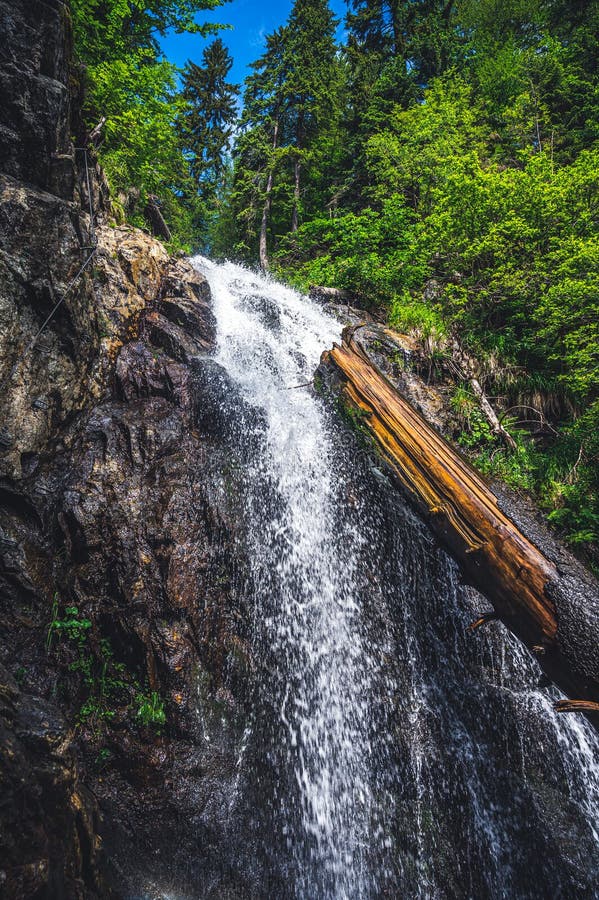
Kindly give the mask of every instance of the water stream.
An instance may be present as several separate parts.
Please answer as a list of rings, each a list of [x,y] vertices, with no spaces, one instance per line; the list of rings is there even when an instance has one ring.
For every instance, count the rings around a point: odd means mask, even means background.
[[[251,823],[252,836],[240,836],[239,859],[252,860],[246,896],[306,900],[361,900],[367,898],[599,897],[599,740],[583,718],[555,716],[553,690],[539,687],[540,673],[534,661],[499,624],[471,637],[465,627],[487,603],[459,585],[456,569],[311,383],[322,351],[340,338],[340,322],[306,297],[238,266],[195,259],[210,281],[219,336],[216,359],[256,415],[245,418],[234,437],[240,449],[250,444],[258,449],[246,456],[242,502],[252,575],[246,588],[252,613],[252,648],[256,660],[254,709],[240,749],[239,776],[229,815]]]

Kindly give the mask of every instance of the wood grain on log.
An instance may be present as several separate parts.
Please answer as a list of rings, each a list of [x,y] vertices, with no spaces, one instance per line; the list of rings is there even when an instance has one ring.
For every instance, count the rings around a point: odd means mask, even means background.
[[[579,712],[590,712],[599,713],[599,702],[575,700],[564,700],[558,702],[555,706],[556,711],[560,713]]]

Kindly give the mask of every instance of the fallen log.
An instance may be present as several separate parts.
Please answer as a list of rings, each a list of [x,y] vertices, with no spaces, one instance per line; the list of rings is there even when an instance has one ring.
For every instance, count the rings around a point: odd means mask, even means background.
[[[556,703],[555,708],[558,713],[582,712],[592,712],[599,713],[599,703],[591,701],[569,700],[563,700]]]
[[[362,343],[354,338],[356,327],[344,331],[343,342],[324,354],[318,374],[359,416],[362,430],[366,432],[389,471],[460,566],[464,578],[491,601],[496,616],[533,651],[540,666],[568,696],[576,698],[579,707],[599,729],[598,707],[599,697],[599,584],[563,549],[543,553],[504,510],[495,492],[455,447],[436,431],[377,367]],[[493,617],[488,613],[472,624],[475,631]],[[546,546],[556,547],[549,537]]]

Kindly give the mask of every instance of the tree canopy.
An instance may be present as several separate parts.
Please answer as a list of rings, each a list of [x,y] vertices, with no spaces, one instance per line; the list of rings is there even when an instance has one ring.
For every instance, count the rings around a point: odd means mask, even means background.
[[[173,232],[175,243],[181,245],[193,243],[204,214],[198,199],[196,186],[181,144],[179,122],[186,112],[186,101],[177,87],[177,69],[162,56],[159,40],[169,29],[192,32],[203,38],[220,27],[197,24],[196,14],[219,7],[224,0],[75,0],[71,0],[76,56],[80,64],[84,86],[84,112],[90,128],[105,116],[100,158],[113,188],[113,205],[136,224],[144,224],[143,211],[149,195],[158,198]]]

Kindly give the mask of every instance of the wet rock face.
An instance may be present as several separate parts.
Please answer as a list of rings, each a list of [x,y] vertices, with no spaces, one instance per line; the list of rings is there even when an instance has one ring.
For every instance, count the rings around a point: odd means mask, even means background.
[[[100,624],[120,660],[165,701],[168,725],[161,735],[138,730],[130,719],[109,730],[103,739],[112,761],[92,783],[110,824],[106,835],[121,872],[116,881],[138,890],[141,884],[179,868],[190,870],[205,863],[209,846],[219,847],[227,804],[214,801],[230,788],[235,769],[234,748],[243,725],[243,695],[248,657],[243,638],[243,611],[236,600],[235,579],[241,577],[238,551],[232,552],[236,533],[234,492],[226,489],[221,476],[227,461],[222,434],[206,431],[200,420],[204,394],[200,372],[217,367],[205,354],[214,345],[214,324],[203,279],[182,262],[170,266],[160,286],[159,299],[141,314],[137,338],[123,345],[117,355],[112,392],[92,409],[71,450],[59,517],[60,530],[70,561],[67,590],[87,617]],[[156,321],[172,326],[167,343]]]
[[[68,204],[53,195],[25,187],[22,183],[0,175],[0,372],[0,415],[10,433],[8,443],[0,457],[0,474],[11,476],[19,474],[23,455],[40,452],[59,423],[84,404],[88,385],[87,374],[97,349],[96,340],[89,326],[93,322],[92,297],[84,292],[84,280],[58,310],[54,319],[32,347],[32,342],[46,318],[65,291],[70,279],[84,259],[78,249],[78,218],[73,204]]]
[[[68,84],[70,60],[69,18],[68,5],[60,0],[29,0],[25,2],[0,2],[0,20],[3,37],[3,60],[0,72],[0,169],[8,175],[60,196],[66,200],[73,199],[75,182],[73,151],[70,145],[70,98]]]
[[[90,375],[98,349],[93,297],[86,274],[71,284],[88,254],[83,248],[90,244],[89,222],[81,207],[81,174],[76,166],[76,153],[70,141],[71,128],[70,71],[70,14],[63,0],[0,0],[0,31],[3,36],[3,52],[0,61],[0,418],[4,432],[0,455],[0,476],[19,476],[23,463],[27,467],[46,445],[61,424],[84,406],[91,388]],[[59,300],[61,306],[33,346],[35,337]]]
[[[190,858],[200,867],[220,850],[224,836],[223,820],[235,775],[234,752],[242,725],[248,653],[244,641],[244,613],[237,604],[235,582],[243,577],[236,514],[236,474],[221,426],[206,413],[220,406],[218,390],[230,392],[230,384],[209,357],[216,336],[207,283],[185,261],[171,261],[162,245],[141,231],[106,224],[106,183],[92,160],[92,193],[98,248],[89,260],[92,233],[81,157],[70,144],[71,120],[69,14],[62,0],[0,0],[0,31],[5,37],[0,65],[0,744],[0,895],[11,899],[139,895],[146,881],[158,884],[171,864],[188,871]],[[97,697],[107,651],[127,684],[99,711],[80,712],[88,696]],[[159,728],[136,717],[136,692],[155,699],[167,722]],[[71,607],[87,631],[51,631]]]
[[[44,515],[47,506],[31,480],[31,496],[25,484],[39,466],[41,454],[60,438],[66,421],[85,406],[90,393],[92,361],[98,350],[93,325],[93,298],[84,284],[71,293],[32,353],[25,352],[82,260],[80,247],[87,237],[85,217],[80,214],[74,157],[69,142],[70,127],[68,13],[63,3],[14,0],[0,3],[0,32],[4,38],[0,65],[0,748],[0,894],[6,898],[110,896],[98,869],[97,805],[80,780],[71,724],[64,716],[54,692],[56,678],[45,664],[44,634],[49,618],[48,598],[52,598],[50,534]],[[58,486],[56,471],[46,488],[51,492]]]
[[[45,897],[94,898],[108,895],[98,871],[97,813],[94,800],[79,781],[67,723],[56,706],[22,692],[14,678],[0,665],[0,782],[2,799],[0,805],[0,892],[3,897]]]
[[[210,357],[216,337],[206,282],[185,261],[171,262],[157,243],[137,232],[99,229],[100,247],[94,279],[95,295],[104,323],[94,370],[96,380],[82,411],[58,432],[31,472],[5,481],[1,515],[4,602],[0,612],[1,660],[22,678],[43,709],[51,696],[71,725],[79,721],[79,730],[63,735],[67,759],[79,758],[80,774],[69,771],[78,791],[90,786],[99,805],[91,820],[105,841],[110,867],[107,878],[117,892],[137,891],[143,883],[160,883],[173,866],[186,868],[195,883],[203,866],[213,866],[225,839],[227,799],[235,778],[235,754],[244,726],[244,707],[249,655],[245,642],[244,614],[235,589],[244,577],[237,525],[238,471],[227,448],[226,422],[210,414],[225,401],[244,415],[242,400],[233,396],[228,377]],[[82,677],[71,672],[78,664],[66,637],[59,653],[46,648],[50,620],[76,606],[78,618],[90,622],[89,657],[92,667],[102,664],[102,642],[139,690],[159,697],[166,714],[165,728],[141,727],[131,709],[131,696],[113,699],[109,723],[81,722],[81,704],[88,690]],[[61,856],[48,864],[49,879],[72,850],[68,829]],[[57,794],[41,789],[40,807],[49,814]],[[48,747],[36,744],[41,766],[47,764]],[[62,817],[69,823],[73,814],[70,799]],[[42,845],[55,839],[51,829]]]

